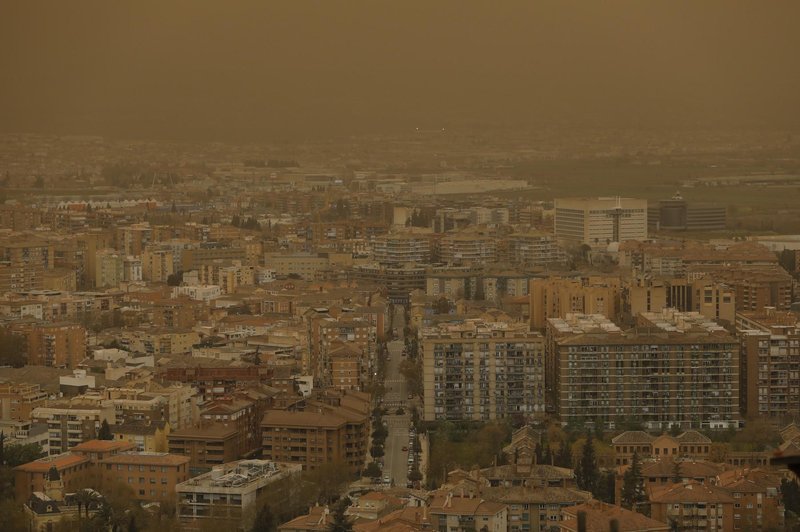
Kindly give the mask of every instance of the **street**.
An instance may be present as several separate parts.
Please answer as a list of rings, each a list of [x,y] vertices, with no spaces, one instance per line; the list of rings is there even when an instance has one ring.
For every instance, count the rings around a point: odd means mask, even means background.
[[[397,305],[392,326],[398,331],[398,339],[387,343],[388,357],[386,366],[385,393],[383,405],[388,411],[384,418],[387,422],[389,434],[385,442],[384,474],[389,476],[395,485],[404,487],[407,481],[408,465],[408,452],[401,449],[409,446],[410,413],[406,410],[405,414],[399,416],[394,413],[401,406],[407,407],[407,385],[405,379],[399,370],[400,364],[404,358],[402,354],[404,345],[403,332],[405,325],[404,308]]]

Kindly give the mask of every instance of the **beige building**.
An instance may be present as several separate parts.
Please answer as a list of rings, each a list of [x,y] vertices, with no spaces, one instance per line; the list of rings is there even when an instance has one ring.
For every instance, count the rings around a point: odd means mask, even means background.
[[[124,265],[125,257],[116,251],[111,249],[105,249],[97,252],[95,256],[95,273],[94,286],[97,288],[117,288],[124,280]]]
[[[569,313],[594,314],[600,314],[612,320],[617,319],[620,307],[620,280],[614,277],[590,276],[580,278],[554,277],[532,278],[530,282],[530,305],[531,327],[535,329],[544,329],[549,318],[565,318]]]
[[[736,314],[736,327],[741,343],[742,354],[741,391],[741,404],[742,414],[746,416],[769,416],[775,421],[795,416],[800,410],[800,332],[798,328],[797,316],[792,312],[768,308],[757,312],[741,312]]]
[[[482,420],[499,419],[517,415],[528,417],[544,414],[545,398],[544,363],[544,339],[539,333],[531,332],[526,324],[499,322],[492,323],[481,320],[468,320],[460,324],[444,324],[438,327],[425,328],[420,332],[422,353],[424,400],[424,417],[425,421],[444,420]]]
[[[739,343],[718,324],[705,320],[700,314],[674,312],[640,317],[639,327],[623,332],[613,325],[593,324],[583,316],[570,316],[568,320],[549,319],[547,328],[548,360],[552,373],[554,408],[562,422],[603,424],[610,427],[629,419],[636,419],[652,429],[662,429],[675,424],[684,428],[724,428],[739,427]]]
[[[172,250],[166,249],[148,249],[142,253],[142,262],[141,267],[143,280],[153,282],[166,282],[168,277],[176,272],[177,269]]]
[[[593,248],[603,249],[613,242],[623,242],[629,240],[643,240],[647,238],[647,201],[642,199],[611,197],[599,198],[561,198],[555,200],[555,235],[558,241],[566,245],[575,246],[587,244]]]
[[[259,496],[272,483],[293,476],[298,476],[302,468],[297,464],[278,463],[267,460],[241,460],[216,466],[209,472],[181,482],[175,487],[177,498],[177,511],[182,530],[194,530],[213,520],[231,521],[222,526],[228,527],[240,525],[245,512],[256,503]]]
[[[34,409],[44,405],[48,397],[47,393],[40,389],[39,385],[33,384],[6,382],[0,382],[0,420],[6,421],[9,420],[25,422],[29,422]]]

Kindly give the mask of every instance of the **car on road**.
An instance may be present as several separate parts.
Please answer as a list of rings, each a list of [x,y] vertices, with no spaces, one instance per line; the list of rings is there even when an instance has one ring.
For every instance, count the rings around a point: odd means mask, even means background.
[[[403,446],[402,449],[403,453],[404,452],[408,451],[408,447],[407,446]]]
[[[389,476],[384,476],[383,478],[383,482],[387,484],[388,484],[392,481],[391,480]]]

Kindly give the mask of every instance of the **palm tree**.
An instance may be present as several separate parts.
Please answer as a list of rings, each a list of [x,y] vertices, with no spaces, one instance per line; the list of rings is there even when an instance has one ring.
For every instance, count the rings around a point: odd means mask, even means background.
[[[81,517],[81,507],[85,508],[85,515],[87,519],[89,516],[90,505],[99,503],[101,499],[98,493],[89,489],[81,489],[75,495],[75,499],[78,506],[78,516]]]

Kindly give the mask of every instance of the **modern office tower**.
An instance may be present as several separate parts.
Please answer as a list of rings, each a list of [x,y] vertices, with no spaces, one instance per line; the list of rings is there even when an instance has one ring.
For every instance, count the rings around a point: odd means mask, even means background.
[[[797,326],[797,318],[794,313],[786,311],[778,311],[773,308],[767,308],[757,312],[741,312],[736,314],[736,327],[740,338],[742,354],[741,385],[741,411],[744,416],[769,416],[777,421],[797,416],[800,411],[800,351],[800,333]]]
[[[539,333],[531,332],[526,324],[500,322],[492,323],[481,320],[468,320],[458,324],[444,324],[437,327],[426,328],[421,331],[421,341],[423,362],[424,416],[425,421],[444,420],[493,420],[518,415],[527,417],[544,414],[544,339]]]
[[[648,225],[653,229],[689,231],[694,230],[700,231],[725,230],[727,222],[727,208],[721,205],[706,203],[697,203],[687,202],[678,191],[672,198],[660,201],[655,205],[651,207],[648,213]]]
[[[586,243],[593,248],[603,248],[613,242],[621,242],[629,240],[642,240],[647,238],[647,200],[640,199],[613,197],[602,197],[600,198],[564,198],[555,200],[555,234],[558,241],[566,245],[578,246]]]
[[[547,336],[549,373],[553,374],[554,408],[562,422],[603,424],[610,427],[628,420],[635,420],[654,430],[674,425],[684,428],[725,428],[739,426],[739,342],[720,326],[696,313],[681,313],[670,309],[660,314],[639,315],[636,327],[625,332],[582,315],[548,320]]]

